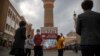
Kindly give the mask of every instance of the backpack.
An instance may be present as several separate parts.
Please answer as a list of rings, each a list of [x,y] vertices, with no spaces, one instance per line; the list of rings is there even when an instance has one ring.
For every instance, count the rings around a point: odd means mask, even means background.
[[[36,35],[34,38],[34,42],[36,46],[40,46],[42,42],[42,38],[41,35]]]

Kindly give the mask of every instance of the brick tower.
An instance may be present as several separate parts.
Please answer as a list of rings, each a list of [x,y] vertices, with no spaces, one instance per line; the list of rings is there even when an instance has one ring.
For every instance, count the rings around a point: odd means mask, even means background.
[[[43,49],[54,49],[56,46],[57,45],[53,43],[56,43],[56,40],[58,32],[58,28],[56,27],[54,27],[53,15],[54,1],[56,0],[42,0],[44,4],[44,27],[41,27],[41,32],[42,36],[45,41],[44,42],[44,46],[45,48]],[[48,43],[46,46],[45,43]]]
[[[54,27],[53,18],[53,14],[54,2],[56,0],[43,0],[44,6],[44,27]]]

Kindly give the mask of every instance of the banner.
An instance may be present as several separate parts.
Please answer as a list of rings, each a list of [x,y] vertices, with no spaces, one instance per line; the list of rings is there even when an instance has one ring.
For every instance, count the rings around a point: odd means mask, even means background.
[[[57,38],[58,31],[57,27],[41,27],[41,33],[43,38],[51,38],[49,39]]]

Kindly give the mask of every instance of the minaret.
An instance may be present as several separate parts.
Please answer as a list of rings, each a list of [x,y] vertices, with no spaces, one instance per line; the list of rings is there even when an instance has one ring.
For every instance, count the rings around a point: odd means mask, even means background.
[[[80,39],[79,35],[77,35],[76,31],[76,27],[77,19],[77,15],[75,11],[74,12],[73,16],[74,18],[73,17],[75,24],[74,25],[75,29],[74,27],[75,31],[76,40],[75,43],[78,44],[80,43]]]
[[[73,20],[74,18],[75,25],[74,26],[76,30],[76,20],[77,22],[76,12],[74,10],[73,18],[74,16]]]
[[[53,17],[53,13],[54,3],[55,0],[43,0],[44,6],[44,27],[54,27]]]
[[[45,40],[49,39],[47,40],[51,39],[56,41],[56,40],[58,33],[58,28],[56,27],[54,27],[53,15],[54,1],[56,0],[42,0],[44,4],[44,27],[41,27],[41,34],[44,40]],[[46,48],[48,49],[52,49],[50,48],[51,47],[54,48],[56,47],[56,45],[53,45],[53,47],[52,46],[52,45],[50,45],[51,46]],[[47,46],[46,44],[45,46]],[[45,41],[45,43],[46,43],[46,42]],[[48,43],[47,42],[47,44],[48,44]]]

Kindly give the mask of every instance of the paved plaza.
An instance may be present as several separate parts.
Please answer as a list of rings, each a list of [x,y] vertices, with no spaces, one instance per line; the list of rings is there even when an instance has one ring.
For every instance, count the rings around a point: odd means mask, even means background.
[[[6,48],[0,47],[0,56],[12,56],[8,54],[10,53],[9,52],[10,48]],[[57,50],[45,50],[44,52],[44,56],[57,56]],[[77,54],[70,50],[66,50],[65,52],[64,50],[64,56],[81,56],[81,53],[80,52]],[[32,55],[30,56],[34,56],[34,51],[32,49]]]

